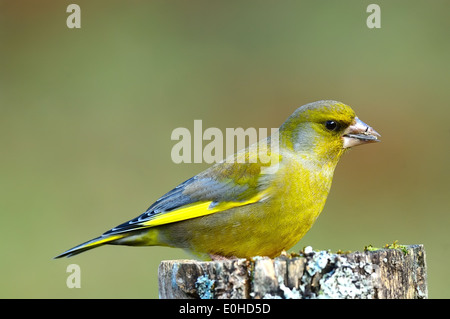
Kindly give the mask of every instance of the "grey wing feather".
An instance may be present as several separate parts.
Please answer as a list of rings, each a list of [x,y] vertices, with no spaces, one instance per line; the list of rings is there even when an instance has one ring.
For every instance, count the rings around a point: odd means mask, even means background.
[[[213,201],[211,207],[222,201],[238,201],[237,196],[247,191],[249,187],[245,184],[241,185],[237,185],[230,179],[226,182],[224,179],[218,180],[209,174],[209,170],[206,171],[187,180],[176,187],[161,197],[154,203],[141,215],[129,221],[119,225],[104,233],[106,235],[140,229],[143,222],[150,220],[156,216],[173,210],[185,205],[201,201]]]
[[[144,213],[133,219],[119,225],[104,233],[104,235],[109,235],[114,233],[118,233],[135,229],[139,228],[137,225],[148,220],[156,215],[175,209],[181,206],[189,204],[195,201],[191,199],[191,197],[182,193],[187,185],[195,181],[195,177],[192,177],[179,185],[161,197],[148,208]]]

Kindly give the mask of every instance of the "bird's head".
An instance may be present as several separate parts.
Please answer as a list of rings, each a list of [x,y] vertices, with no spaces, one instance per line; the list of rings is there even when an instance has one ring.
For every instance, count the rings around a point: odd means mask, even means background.
[[[281,146],[307,157],[326,162],[337,162],[346,149],[355,146],[379,141],[380,136],[373,128],[361,121],[350,107],[338,101],[325,100],[315,102],[301,106],[286,120],[280,128],[279,134]]]

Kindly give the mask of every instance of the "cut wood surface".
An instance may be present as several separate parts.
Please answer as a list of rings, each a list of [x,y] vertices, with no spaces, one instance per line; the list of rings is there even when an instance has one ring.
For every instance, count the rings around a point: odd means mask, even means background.
[[[370,299],[403,298],[428,298],[425,251],[423,245],[413,245],[407,246],[397,245],[397,248],[373,249],[344,254],[331,253],[327,251],[313,251],[309,246],[301,254],[293,256],[282,255],[274,259],[263,257],[256,257],[251,260],[237,259],[204,262],[192,260],[174,260],[162,261],[159,267],[159,298],[205,298],[209,299],[234,298],[244,299],[251,298],[357,298]]]

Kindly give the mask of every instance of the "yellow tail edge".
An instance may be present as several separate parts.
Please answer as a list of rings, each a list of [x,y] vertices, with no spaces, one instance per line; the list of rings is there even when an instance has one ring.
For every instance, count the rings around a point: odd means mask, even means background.
[[[79,245],[72,248],[53,258],[56,259],[64,257],[71,257],[86,251],[100,246],[111,242],[121,238],[126,237],[126,235],[124,234],[115,234],[117,235],[106,236],[102,236],[98,237]]]

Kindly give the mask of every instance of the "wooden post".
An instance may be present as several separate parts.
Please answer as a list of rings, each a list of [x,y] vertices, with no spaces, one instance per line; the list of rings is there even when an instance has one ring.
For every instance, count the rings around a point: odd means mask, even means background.
[[[425,252],[423,245],[402,246],[394,243],[394,248],[375,249],[371,247],[363,251],[343,254],[334,254],[327,251],[313,251],[309,246],[301,254],[294,256],[283,255],[274,259],[263,257],[256,257],[252,260],[238,259],[220,261],[202,262],[191,260],[176,260],[162,261],[159,267],[159,298],[237,298],[241,299],[254,298],[354,298],[375,299],[398,298],[428,298]]]

